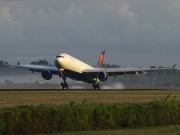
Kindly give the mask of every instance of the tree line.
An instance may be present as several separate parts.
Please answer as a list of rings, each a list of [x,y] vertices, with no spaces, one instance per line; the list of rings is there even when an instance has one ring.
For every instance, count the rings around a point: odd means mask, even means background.
[[[46,60],[41,60],[37,61],[33,61],[29,64],[32,65],[39,65],[50,66],[54,66],[54,65],[50,63]],[[1,62],[0,60],[0,67],[4,66],[6,64],[10,64],[7,62],[2,60]],[[21,65],[19,61],[18,60],[17,65]]]

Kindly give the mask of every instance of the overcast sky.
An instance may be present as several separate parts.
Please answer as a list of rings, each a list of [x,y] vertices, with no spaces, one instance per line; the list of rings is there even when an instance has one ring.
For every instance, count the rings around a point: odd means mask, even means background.
[[[140,66],[144,67],[148,67],[152,65],[159,66],[172,66],[176,63],[179,64],[178,69],[180,66],[180,0],[0,0],[0,60],[11,58],[27,57],[32,58],[43,56],[56,56],[57,54],[65,52],[92,65],[96,65],[98,60],[99,55],[102,49],[106,49],[105,63],[116,64],[123,66],[132,67]],[[22,63],[28,64],[29,60],[18,60]],[[54,58],[49,58],[52,63]],[[8,63],[14,63],[11,59]]]

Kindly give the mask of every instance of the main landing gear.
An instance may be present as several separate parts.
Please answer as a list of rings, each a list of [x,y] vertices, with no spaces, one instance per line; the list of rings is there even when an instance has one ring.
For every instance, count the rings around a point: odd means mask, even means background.
[[[63,77],[63,82],[61,82],[61,85],[62,89],[66,89],[64,88],[68,89],[68,83],[66,81],[66,77]]]
[[[100,87],[99,83],[93,83],[93,85],[92,85],[94,89],[100,89]]]

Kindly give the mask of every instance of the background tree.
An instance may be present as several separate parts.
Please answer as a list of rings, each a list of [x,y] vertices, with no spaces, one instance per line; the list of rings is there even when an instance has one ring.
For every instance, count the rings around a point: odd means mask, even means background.
[[[17,62],[17,65],[20,65],[20,62]]]
[[[1,62],[0,60],[0,64],[1,68],[4,64],[8,64],[8,62],[6,62],[2,60]]]
[[[47,60],[41,60],[37,61],[34,61],[29,64],[33,65],[44,65],[49,66],[49,64]]]

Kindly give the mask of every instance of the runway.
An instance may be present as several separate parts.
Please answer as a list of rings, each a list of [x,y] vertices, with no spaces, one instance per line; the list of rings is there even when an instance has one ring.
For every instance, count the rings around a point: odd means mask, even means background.
[[[180,89],[94,89],[96,90],[92,89],[39,89],[41,88],[37,89],[24,89],[21,88],[17,89],[0,89],[0,91],[55,91],[64,92],[69,91],[67,92],[73,91],[71,92],[76,91],[85,91],[83,92],[90,91],[180,91]]]
[[[69,85],[69,89],[65,89],[63,90],[60,85],[61,84],[39,84],[31,83],[33,84],[20,83],[10,84],[9,85],[5,84],[0,84],[0,91],[131,91],[129,90],[137,91],[154,90],[180,90],[180,88],[178,87],[166,87],[144,86],[126,86],[122,89],[121,87],[111,87],[111,85],[105,85],[109,87],[107,89],[107,87],[103,89],[103,86],[99,89],[94,90],[91,86],[92,85],[81,85],[71,84]]]

